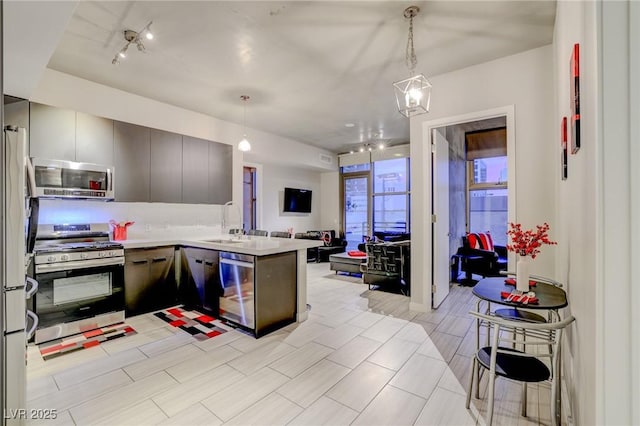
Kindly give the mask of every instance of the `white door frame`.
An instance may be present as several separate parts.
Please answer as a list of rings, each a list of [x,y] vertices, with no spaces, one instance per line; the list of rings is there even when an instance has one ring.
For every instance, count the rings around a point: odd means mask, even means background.
[[[242,172],[244,169],[244,167],[250,167],[255,168],[256,190],[256,229],[262,229],[263,220],[262,209],[263,181],[263,166],[262,164],[247,162],[243,162],[242,166]],[[242,192],[242,205],[244,205],[244,192]],[[241,187],[243,187],[243,178],[242,183]]]
[[[450,244],[450,229],[449,218],[450,214],[449,203],[449,142],[443,134],[436,129],[431,129],[432,168],[433,214],[435,222],[432,218],[432,231],[433,235],[432,250],[433,257],[432,268],[433,279],[432,292],[432,308],[438,308],[448,295],[450,286],[450,262],[449,258]]]
[[[515,222],[516,215],[516,178],[515,105],[507,105],[506,106],[417,123],[416,128],[411,130],[411,140],[412,168],[417,167],[423,168],[420,175],[427,183],[431,175],[431,150],[423,147],[430,147],[430,136],[433,129],[441,127],[505,116],[507,131],[508,179],[508,221]],[[431,311],[432,300],[431,287],[433,280],[431,265],[433,261],[432,244],[432,227],[429,219],[429,226],[415,227],[419,229],[416,235],[412,235],[411,285],[422,285],[421,289],[412,290],[410,306],[411,310],[426,312]],[[412,212],[431,212],[432,184],[426,184],[423,189],[423,193],[418,205],[412,205]],[[515,265],[515,255],[509,253],[509,265]],[[424,215],[411,215],[416,220]],[[423,149],[414,149],[414,145],[419,145]],[[412,223],[412,234],[414,234],[414,227]],[[414,159],[414,153],[419,154]]]

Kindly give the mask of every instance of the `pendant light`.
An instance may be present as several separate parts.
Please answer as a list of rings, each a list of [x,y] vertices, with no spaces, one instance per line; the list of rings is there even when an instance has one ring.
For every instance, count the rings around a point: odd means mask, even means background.
[[[405,8],[404,17],[409,19],[409,32],[405,55],[405,61],[409,72],[410,78],[393,83],[398,109],[401,114],[408,118],[412,116],[429,112],[431,89],[432,86],[423,74],[415,74],[415,68],[417,64],[413,41],[413,19],[420,11],[419,7],[415,6]]]
[[[238,149],[241,151],[246,152],[251,150],[251,145],[246,136],[246,102],[251,98],[247,95],[241,95],[240,98],[243,102],[243,136],[242,140],[238,144]]]

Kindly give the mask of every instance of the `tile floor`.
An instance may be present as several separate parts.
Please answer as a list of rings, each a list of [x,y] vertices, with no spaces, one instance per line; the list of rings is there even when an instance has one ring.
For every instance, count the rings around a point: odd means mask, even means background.
[[[58,419],[46,421],[48,425],[143,425],[150,424],[177,425],[467,425],[484,424],[485,400],[475,400],[470,411],[464,408],[467,379],[475,343],[472,322],[467,313],[475,304],[470,289],[454,285],[450,295],[438,310],[428,313],[409,312],[407,297],[369,289],[356,277],[333,274],[326,263],[308,265],[308,300],[312,308],[307,322],[291,325],[257,340],[235,329],[202,343],[150,314],[129,318],[127,322],[137,330],[138,334],[43,362],[36,347],[30,346],[28,352],[28,408],[57,409]],[[520,386],[498,379],[494,423],[508,425],[549,424],[549,386],[529,386],[528,418],[519,417]]]

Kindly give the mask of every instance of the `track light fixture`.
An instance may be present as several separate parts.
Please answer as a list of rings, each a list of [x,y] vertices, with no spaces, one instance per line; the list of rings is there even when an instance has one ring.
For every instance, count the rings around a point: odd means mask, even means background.
[[[152,22],[149,22],[141,31],[137,32],[133,30],[125,30],[123,34],[126,43],[114,57],[112,61],[112,65],[118,65],[121,59],[125,59],[127,55],[127,50],[131,44],[135,44],[137,48],[140,52],[146,53],[146,49],[143,43],[143,37],[147,40],[153,40],[154,36],[150,29]]]
[[[385,149],[386,146],[384,142],[380,142],[376,143],[365,143],[358,148],[358,152],[362,152],[361,153],[366,151],[370,152],[374,150],[375,149],[381,150]],[[349,153],[352,154],[356,151],[352,149]]]

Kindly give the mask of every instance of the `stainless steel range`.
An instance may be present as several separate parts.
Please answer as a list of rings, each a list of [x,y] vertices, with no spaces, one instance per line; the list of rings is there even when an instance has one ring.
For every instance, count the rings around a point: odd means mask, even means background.
[[[109,240],[109,224],[97,224],[53,224],[39,225],[34,250],[35,256],[31,273],[39,283],[39,290],[33,301],[33,309],[41,321],[35,335],[35,344],[91,330],[124,321],[124,250],[121,244]]]

